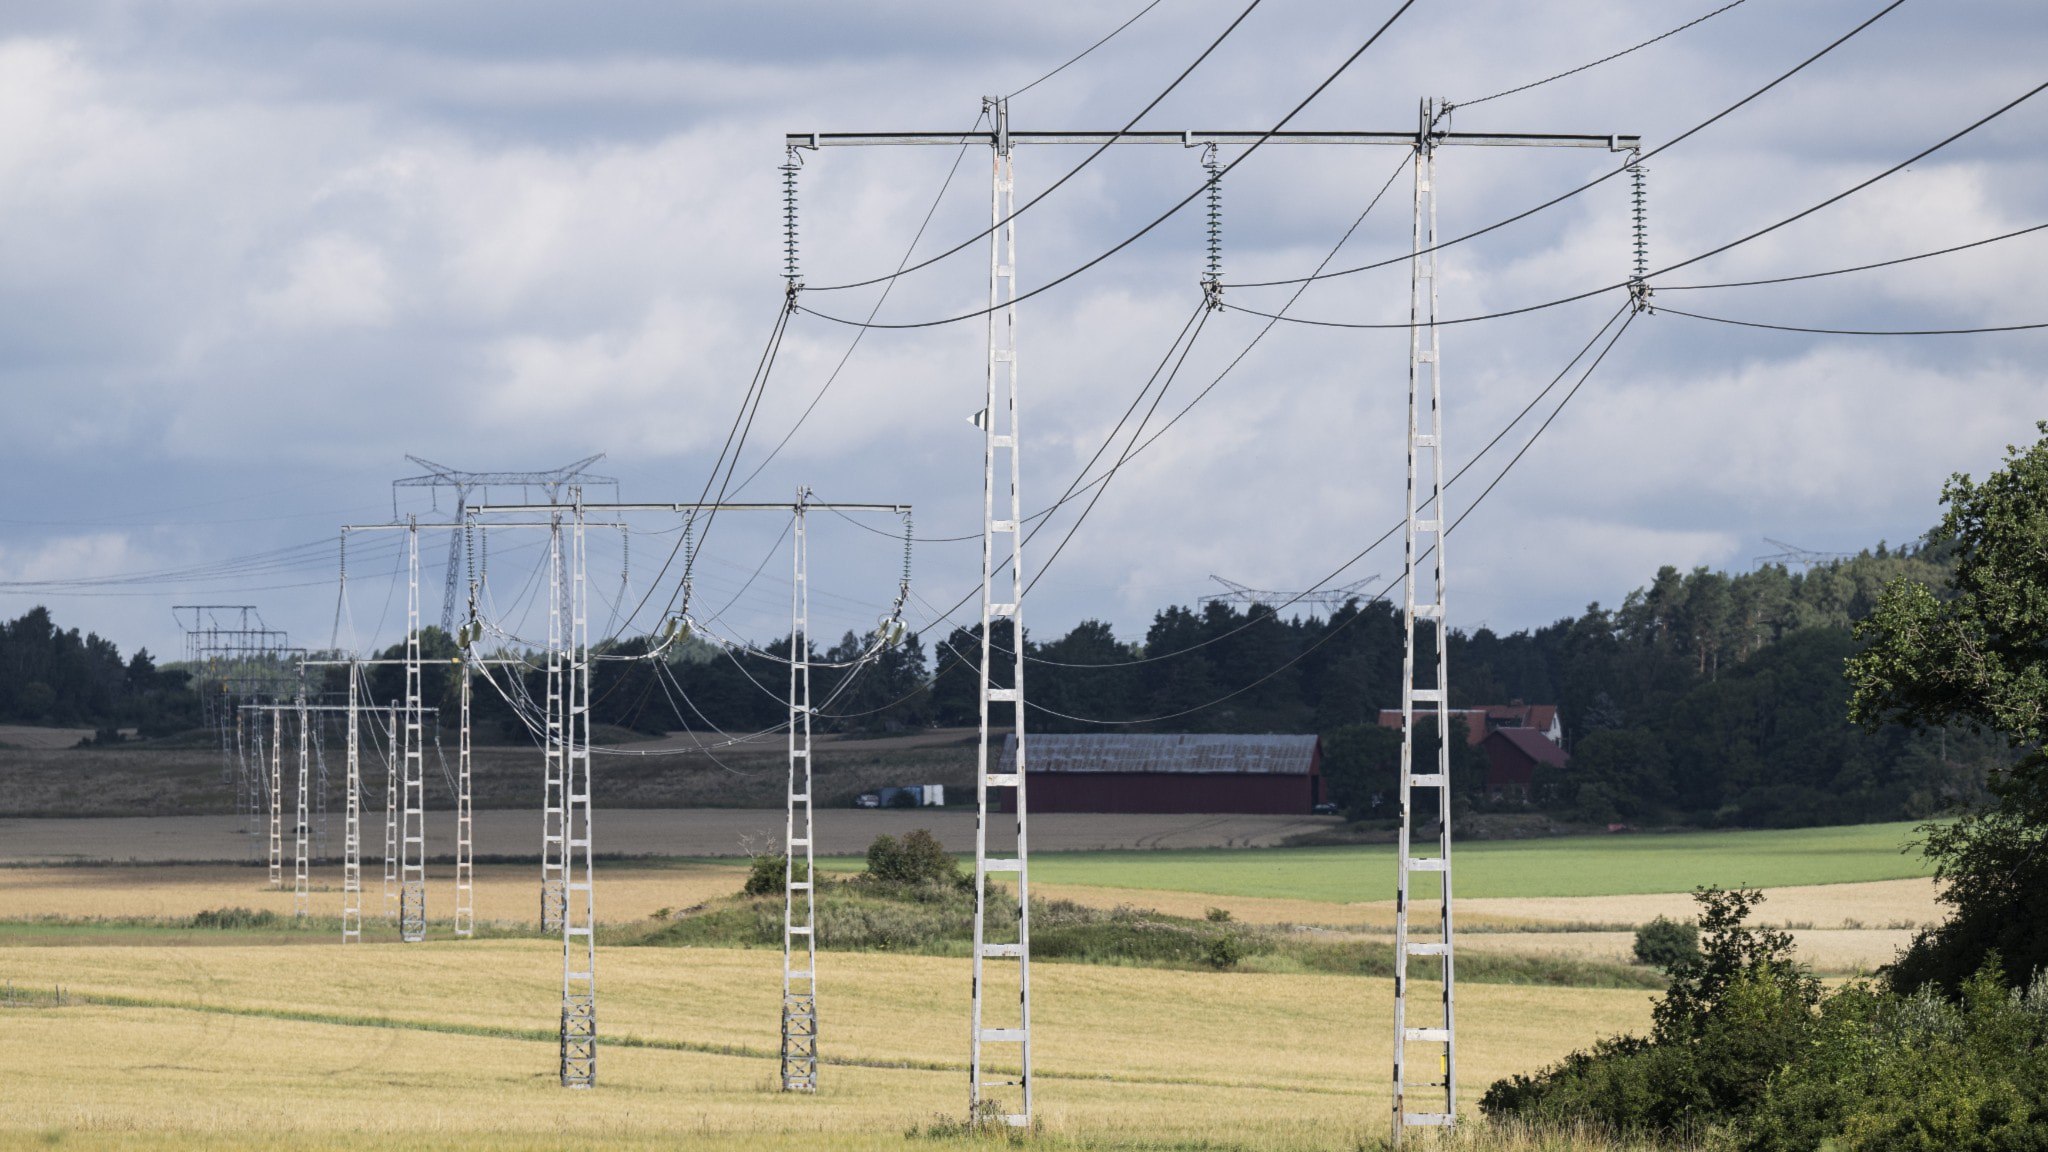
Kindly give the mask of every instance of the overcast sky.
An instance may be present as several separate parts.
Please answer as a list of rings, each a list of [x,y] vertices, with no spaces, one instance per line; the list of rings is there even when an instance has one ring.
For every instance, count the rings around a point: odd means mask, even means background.
[[[176,656],[175,603],[250,603],[305,645],[390,643],[403,625],[391,534],[352,543],[347,598],[337,595],[337,527],[389,519],[408,453],[465,469],[544,469],[600,452],[629,500],[696,499],[782,302],[779,173],[786,131],[967,130],[986,96],[1024,87],[1132,15],[1143,0],[1101,5],[492,3],[13,0],[0,14],[0,367],[9,498],[0,514],[0,582],[72,579],[212,567],[203,577],[0,592],[6,616],[48,602],[61,621]],[[1987,471],[2048,412],[2048,332],[1896,339],[1795,335],[1663,316],[1644,315],[1450,544],[1453,624],[1523,629],[1625,594],[1665,563],[1747,569],[1779,539],[1824,552],[1913,539],[1933,522],[1944,476]],[[1027,623],[1043,638],[1095,616],[1135,639],[1161,604],[1194,602],[1217,576],[1287,591],[1321,580],[1401,515],[1406,333],[1280,325],[1164,436],[1128,463],[1027,603]],[[1793,214],[1893,165],[2048,80],[2048,10],[2036,1],[1908,2],[1817,64],[1648,165],[1651,266],[1670,264]],[[983,324],[871,332],[793,435],[855,331],[802,313],[792,320],[739,465],[746,497],[913,502],[919,537],[978,535]],[[1203,221],[1194,210],[1020,309],[1025,505],[1049,504],[1098,448],[1199,304]],[[1712,2],[1418,2],[1290,127],[1408,130],[1424,94],[1466,102],[1592,61],[1705,13]],[[1661,282],[1698,283],[1810,272],[1904,256],[2048,222],[2048,95],[1837,205]],[[1879,0],[1750,0],[1682,34],[1585,73],[1455,113],[1455,129],[1640,135],[1652,148],[1737,101],[1882,7]],[[988,222],[987,147],[812,151],[800,177],[803,279],[818,287],[893,271],[938,197],[918,254],[942,252]],[[1939,328],[2048,321],[2048,232],[1899,267],[1777,287],[1660,293],[1661,305],[1801,326]],[[1266,129],[1326,78],[1398,5],[1267,0],[1140,127]],[[1268,147],[1225,181],[1225,280],[1282,279],[1311,271],[1405,159],[1395,148]],[[1626,182],[1619,179],[1442,255],[1442,315],[1453,318],[1536,303],[1621,281],[1631,261]],[[1449,461],[1470,460],[1621,305],[1612,292],[1577,304],[1443,331]],[[1164,0],[1107,45],[1014,100],[1018,129],[1121,127],[1242,10],[1242,1]],[[1118,242],[1200,184],[1200,153],[1169,146],[1114,149],[1017,222],[1020,284],[1035,288]],[[1439,217],[1446,237],[1491,223],[1614,168],[1606,151],[1447,149],[1438,160]],[[788,578],[779,518],[718,523],[700,569],[698,612],[753,638],[786,630]],[[866,627],[894,593],[898,543],[823,516],[812,541],[817,632]],[[986,302],[987,248],[976,246],[900,281],[878,319],[904,323],[966,313]],[[613,529],[592,545],[598,623],[643,594],[675,541],[673,517],[644,517],[623,551]],[[1400,263],[1310,288],[1292,314],[1359,323],[1406,317],[1407,272]],[[1266,322],[1229,309],[1209,318],[1147,431],[1157,429],[1239,355]],[[979,554],[972,540],[918,544],[911,618],[919,626],[974,587]],[[492,534],[492,598],[508,629],[530,636],[535,539]],[[1412,191],[1403,173],[1330,266],[1351,267],[1405,251]],[[1450,493],[1458,515],[1551,410],[1543,405]],[[1020,197],[1043,189],[1085,154],[1052,146],[1018,150]],[[865,318],[878,288],[804,294],[818,312]],[[1399,574],[1398,536],[1339,581]],[[1244,288],[1225,303],[1274,312],[1290,290]],[[1081,505],[1076,501],[1031,545],[1034,572]],[[448,540],[424,549],[430,621]]]

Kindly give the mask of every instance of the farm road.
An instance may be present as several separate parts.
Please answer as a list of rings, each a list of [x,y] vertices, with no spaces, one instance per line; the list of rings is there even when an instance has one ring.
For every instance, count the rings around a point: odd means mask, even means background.
[[[0,863],[241,862],[267,853],[267,823],[259,823],[252,837],[243,818],[230,816],[0,819]],[[1334,817],[1233,815],[1111,814],[1042,814],[1031,822],[1034,851],[1271,846],[1294,834],[1335,824]],[[779,848],[785,819],[781,809],[599,809],[592,820],[600,854],[663,856],[736,856]],[[972,851],[975,816],[971,810],[830,810],[816,815],[816,851],[821,855],[860,855],[877,835],[929,828],[951,851]],[[537,856],[541,821],[538,811],[486,810],[475,812],[475,850],[480,858]],[[453,812],[427,812],[428,855],[453,856]],[[383,811],[364,813],[365,857],[377,857],[383,850]],[[339,854],[343,827],[340,813],[329,813],[328,854]],[[292,832],[287,815],[284,854],[292,856]]]

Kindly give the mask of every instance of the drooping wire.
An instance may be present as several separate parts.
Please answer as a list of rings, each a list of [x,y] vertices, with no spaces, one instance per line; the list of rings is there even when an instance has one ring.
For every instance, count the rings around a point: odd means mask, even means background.
[[[811,292],[826,292],[858,288],[898,278],[930,266],[963,250],[994,233],[1044,200],[1100,157],[1116,140],[1112,139],[1099,146],[1078,164],[1006,217],[991,224],[988,228],[945,250],[916,264],[889,274],[846,283],[810,288]],[[1119,133],[1129,131],[1187,79],[1251,14],[1264,0],[1252,0],[1197,58],[1178,74],[1172,82],[1134,115]],[[1415,0],[1407,0],[1402,11]]]
[[[1013,99],[1055,76],[1101,47],[1159,5],[1162,0],[1152,0],[1134,15],[1078,54],[1038,78],[1008,94],[1004,99]]]
[[[1417,256],[1439,251],[1477,238],[1535,215],[1592,189],[1627,170],[1625,164],[1550,199],[1488,225],[1413,252],[1406,251],[1379,261],[1332,272],[1318,272],[1309,276],[1227,285],[1238,288],[1273,287],[1341,277],[1407,262]],[[1889,4],[1786,71],[1741,99],[1632,161],[1646,160],[1674,147],[1753,102],[1806,69],[1898,8],[1906,0],[1892,0]]]
[[[777,456],[806,422],[843,372],[869,329],[862,327],[857,330],[837,363],[791,427],[744,479],[734,489],[734,493],[743,492]],[[968,138],[988,115],[985,106],[962,140],[946,176],[899,263],[897,271],[901,273],[909,262],[951,185],[969,146]],[[893,291],[897,279],[891,277],[884,285],[866,319],[872,322]]]
[[[1796,333],[1861,336],[1932,336],[1978,334],[2033,330],[2048,328],[2048,322],[2025,323],[2006,325],[1936,329],[1842,329],[1799,326],[1726,318],[1661,307],[1660,311],[1688,318],[1728,325]]]
[[[1519,93],[1566,78],[1630,54],[1685,31],[1741,4],[1745,0],[1732,0],[1726,4],[1675,28],[1630,47],[1593,61],[1554,75],[1475,99],[1447,105],[1447,109],[1469,107]]]
[[[1365,616],[1359,613],[1326,630],[1318,640],[1260,677],[1228,693],[1193,707],[1162,715],[1132,720],[1104,720],[1063,713],[1027,700],[1027,706],[1039,712],[1068,721],[1106,727],[1124,727],[1151,724],[1179,718],[1220,705],[1269,681],[1321,648]],[[1531,437],[1474,502],[1446,530],[1446,536],[1464,522],[1529,450],[1605,358],[1636,317],[1632,312],[1626,317],[1577,382]],[[1382,599],[1402,582],[1403,577],[1397,577],[1371,599]],[[1415,564],[1421,565],[1435,550],[1433,545]]]
[[[1185,208],[1204,192],[1198,187],[1133,234],[1080,265],[1033,289],[1020,293],[1005,303],[939,319],[912,323],[875,324],[870,322],[864,326],[899,330],[933,327],[986,316],[1000,307],[1008,307],[1051,290],[1088,271],[1130,246]],[[1417,0],[1404,0],[1400,7],[1330,74],[1272,127],[1221,170],[1225,174],[1247,160],[1356,63],[1412,6]],[[860,322],[830,315],[805,307],[805,312],[842,325],[861,326]],[[1030,202],[1034,204],[1049,191]]]
[[[1659,290],[1667,292],[1764,286],[1823,278],[1898,265],[1949,254],[2012,239],[2048,228],[2048,222],[1970,242],[1927,252],[1882,261],[1826,271],[1732,282],[1673,285],[1660,285]]]

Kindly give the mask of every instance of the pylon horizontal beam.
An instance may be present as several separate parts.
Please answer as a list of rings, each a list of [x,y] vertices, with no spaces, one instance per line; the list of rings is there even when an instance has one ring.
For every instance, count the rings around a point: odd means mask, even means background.
[[[1169,144],[1192,148],[1205,145],[1248,146],[1261,143],[1369,146],[1413,146],[1418,136],[1414,130],[1395,132],[1359,131],[1061,131],[1023,132],[1012,130],[1006,135],[1010,144]],[[1639,147],[1640,136],[1604,134],[1492,133],[1432,133],[1434,144],[1451,146],[1599,148],[1619,152]],[[925,132],[825,133],[786,133],[787,146],[802,148],[873,146],[957,145],[968,140],[995,143],[994,133]]]

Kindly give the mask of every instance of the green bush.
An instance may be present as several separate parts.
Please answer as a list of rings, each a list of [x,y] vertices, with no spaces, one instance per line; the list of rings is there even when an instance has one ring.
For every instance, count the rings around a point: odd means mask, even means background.
[[[1792,941],[1786,933],[1746,926],[1748,915],[1763,898],[1759,891],[1698,890],[1700,949],[1669,964],[1670,988],[1654,1008],[1652,1036],[1607,1039],[1533,1076],[1515,1076],[1492,1085],[1480,1103],[1487,1116],[1560,1124],[1591,1122],[1615,1131],[1695,1132],[1746,1115],[1758,1108],[1775,1074],[1805,1054],[1811,1043],[1820,984],[1791,959]]]
[[[747,896],[765,896],[783,893],[785,883],[785,858],[782,854],[755,854],[751,859],[749,873],[741,893]],[[794,866],[797,879],[804,879],[806,865],[798,861]]]
[[[279,921],[278,914],[269,910],[254,910],[238,907],[200,911],[192,917],[191,927],[204,929],[231,930],[271,927]]]
[[[1221,970],[1233,969],[1245,957],[1245,946],[1241,938],[1233,932],[1225,931],[1212,939],[1206,947],[1204,959],[1211,967]]]
[[[1669,971],[1682,962],[1695,961],[1701,957],[1698,924],[1659,916],[1638,929],[1635,935],[1633,953],[1637,962]]]
[[[864,878],[873,882],[896,885],[961,884],[962,876],[958,863],[927,829],[914,829],[900,840],[886,834],[876,838],[867,850]]]
[[[1850,985],[1822,1005],[1809,1048],[1776,1075],[1757,1108],[1733,1128],[1730,1143],[1745,1152],[1790,1152],[1824,1147],[1836,1152],[2002,1152],[2048,1148],[2048,974],[2038,978],[2025,993],[2007,988],[1994,955],[1952,1001],[1931,987],[1903,996],[1866,984]]]

